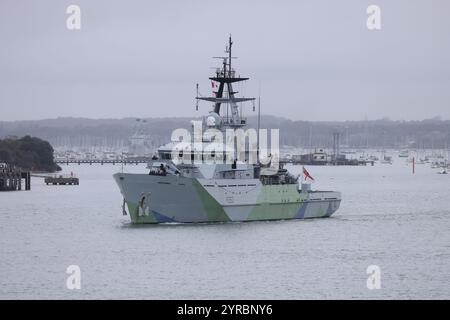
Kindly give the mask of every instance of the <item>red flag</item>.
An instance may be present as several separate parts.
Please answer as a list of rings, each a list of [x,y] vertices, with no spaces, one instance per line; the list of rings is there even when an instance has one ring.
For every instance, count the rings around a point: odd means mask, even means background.
[[[305,177],[305,182],[308,178],[314,181],[314,179],[304,167],[303,168],[303,173]]]

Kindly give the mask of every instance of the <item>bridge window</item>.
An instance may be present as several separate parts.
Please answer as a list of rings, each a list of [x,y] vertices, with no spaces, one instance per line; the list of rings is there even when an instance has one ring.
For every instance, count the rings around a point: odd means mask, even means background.
[[[164,152],[160,154],[161,158],[162,159],[166,160],[170,160],[171,158],[171,153],[165,152]]]

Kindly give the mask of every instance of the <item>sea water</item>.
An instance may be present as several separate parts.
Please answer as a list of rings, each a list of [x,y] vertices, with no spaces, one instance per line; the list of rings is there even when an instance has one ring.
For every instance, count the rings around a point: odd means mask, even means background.
[[[121,165],[63,165],[63,174],[72,172],[80,178],[80,186],[46,186],[41,178],[32,178],[32,191],[0,192],[0,298],[5,299],[196,299],[278,299],[353,298],[370,299],[450,298],[450,175],[437,174],[428,164],[416,166],[416,173],[401,159],[394,159],[394,165],[382,164],[357,167],[308,166],[308,170],[315,179],[311,188],[341,191],[343,200],[340,208],[331,218],[288,221],[205,224],[134,225],[122,213],[122,198],[111,174],[122,170]],[[78,266],[79,290],[67,284],[74,275],[68,266]],[[128,165],[123,167],[124,172],[147,172],[144,165]],[[287,166],[295,175],[301,171],[300,166]],[[369,274],[375,265],[378,274]]]

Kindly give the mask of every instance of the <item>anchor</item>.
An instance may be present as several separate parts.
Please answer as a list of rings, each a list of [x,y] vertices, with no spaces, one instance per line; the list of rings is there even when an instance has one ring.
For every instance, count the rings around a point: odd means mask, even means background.
[[[123,215],[125,216],[127,215],[126,206],[126,202],[125,198],[123,198],[122,211]]]

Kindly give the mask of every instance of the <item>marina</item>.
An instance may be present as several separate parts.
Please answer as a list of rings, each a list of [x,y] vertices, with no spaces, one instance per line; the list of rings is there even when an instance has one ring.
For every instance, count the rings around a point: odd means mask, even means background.
[[[80,159],[68,159],[64,160],[60,159],[55,159],[55,163],[64,165],[75,164],[81,165],[82,164],[90,164],[88,165],[97,164],[109,164],[116,165],[114,164],[135,165],[145,163],[146,163],[152,158],[150,157],[142,157],[138,159],[88,159],[84,158]]]
[[[313,153],[298,155],[295,154],[288,158],[282,158],[280,161],[283,163],[289,163],[299,165],[311,165],[315,166],[320,165],[347,166],[364,166],[369,165],[373,166],[376,160],[368,159],[349,159],[343,154],[334,155],[330,156],[323,148],[317,148]]]

